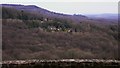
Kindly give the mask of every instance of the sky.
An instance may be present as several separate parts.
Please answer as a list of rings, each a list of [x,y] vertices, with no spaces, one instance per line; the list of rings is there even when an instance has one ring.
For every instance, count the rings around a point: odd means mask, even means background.
[[[96,14],[111,13],[118,13],[118,1],[120,0],[68,0],[70,1],[64,0],[1,0],[1,1],[0,3],[5,4],[5,3],[8,4],[16,4],[31,5],[35,5],[51,11],[59,13],[70,14]]]

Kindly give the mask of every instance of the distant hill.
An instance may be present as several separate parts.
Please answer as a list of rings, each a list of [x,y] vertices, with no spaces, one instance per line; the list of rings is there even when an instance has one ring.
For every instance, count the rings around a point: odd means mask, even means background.
[[[109,14],[105,13],[107,14],[95,14],[85,15],[91,18],[100,18],[109,19],[113,19],[117,20],[118,18],[118,14]]]

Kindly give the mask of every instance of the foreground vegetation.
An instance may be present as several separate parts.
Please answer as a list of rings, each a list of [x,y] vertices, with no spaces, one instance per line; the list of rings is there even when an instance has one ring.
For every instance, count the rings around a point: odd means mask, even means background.
[[[18,61],[19,60],[15,61],[7,61],[2,64],[2,68],[102,68],[100,67],[105,68],[119,68],[120,66],[120,62],[119,61],[109,60],[101,60],[97,59],[89,60],[86,59],[82,60],[76,59],[78,60],[72,59],[64,59],[62,60],[39,60],[41,61],[37,60],[33,60],[29,61],[31,60],[26,61],[28,60],[24,61],[26,60]]]

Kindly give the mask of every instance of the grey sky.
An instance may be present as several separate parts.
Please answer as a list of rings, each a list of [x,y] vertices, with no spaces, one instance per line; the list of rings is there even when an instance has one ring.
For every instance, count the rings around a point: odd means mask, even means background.
[[[111,0],[108,0],[110,1],[106,0],[106,2],[98,2],[102,0],[94,1],[96,0],[91,0],[94,2],[86,2],[90,0],[83,0],[85,1],[82,0],[77,2],[76,0],[73,2],[56,2],[54,0],[50,0],[55,2],[50,2],[37,1],[33,1],[29,2],[31,1],[28,2],[28,0],[27,1],[23,0],[25,1],[18,1],[14,0],[16,1],[12,0],[14,1],[9,0],[5,2],[2,3],[8,3],[17,4],[32,5],[36,5],[43,8],[48,9],[48,10],[60,13],[75,14],[94,14],[109,13],[117,13],[118,11],[118,2],[117,1],[119,0],[113,0],[115,1]]]

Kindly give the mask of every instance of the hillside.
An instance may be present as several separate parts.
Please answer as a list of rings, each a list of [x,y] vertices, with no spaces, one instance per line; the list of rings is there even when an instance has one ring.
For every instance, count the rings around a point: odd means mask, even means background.
[[[42,15],[40,16],[52,19],[55,18],[68,19],[68,18],[73,20],[77,22],[84,19],[87,19],[87,17],[82,15],[71,15],[58,13],[49,11],[45,9],[38,7],[34,5],[25,5],[27,6],[23,5],[21,5],[13,4],[15,5],[11,4],[0,4],[4,7],[15,8],[16,9],[22,11],[20,10],[25,11],[39,15]]]
[[[116,21],[113,21],[111,24],[111,21],[106,21],[103,19],[102,21],[98,20],[90,19],[85,16],[81,15],[71,15],[61,14],[53,12],[40,8],[36,6],[32,5],[27,6],[21,5],[19,5],[5,4],[1,6],[2,10],[2,30],[3,36],[2,34],[3,39],[2,43],[3,55],[3,60],[30,59],[77,59],[89,59],[93,58],[100,59],[118,59],[118,43],[120,39],[119,37],[118,39],[118,25]],[[30,10],[34,8],[36,9],[34,10]]]

